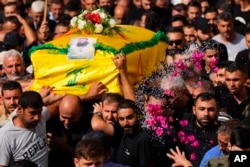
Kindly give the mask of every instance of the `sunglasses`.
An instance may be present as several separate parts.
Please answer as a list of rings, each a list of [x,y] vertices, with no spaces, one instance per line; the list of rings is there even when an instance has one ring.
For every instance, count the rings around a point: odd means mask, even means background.
[[[182,42],[182,40],[172,40],[169,42],[169,46],[170,44],[172,46],[175,42],[175,45],[180,45]]]

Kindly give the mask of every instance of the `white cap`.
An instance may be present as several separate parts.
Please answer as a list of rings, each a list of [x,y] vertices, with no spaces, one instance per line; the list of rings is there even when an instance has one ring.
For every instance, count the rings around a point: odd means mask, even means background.
[[[37,0],[33,2],[32,2],[31,6],[31,10],[34,12],[39,13],[44,11],[45,3],[45,2],[41,0]]]

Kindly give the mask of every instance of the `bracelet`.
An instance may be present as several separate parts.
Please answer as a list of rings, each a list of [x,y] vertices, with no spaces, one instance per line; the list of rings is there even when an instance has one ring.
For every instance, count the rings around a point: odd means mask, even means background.
[[[102,117],[102,113],[100,112],[95,112],[93,113],[99,116]]]

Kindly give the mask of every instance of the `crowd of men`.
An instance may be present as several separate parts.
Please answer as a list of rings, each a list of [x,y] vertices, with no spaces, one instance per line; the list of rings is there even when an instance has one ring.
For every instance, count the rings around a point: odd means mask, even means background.
[[[48,0],[48,5],[42,0],[0,0],[0,76],[1,94],[0,117],[0,167],[30,166],[47,167],[84,167],[89,166],[102,167],[159,167],[182,166],[186,167],[223,166],[229,166],[228,161],[230,151],[248,151],[250,147],[250,11],[250,0],[130,0]],[[126,55],[121,54],[115,55],[112,59],[119,73],[120,82],[123,94],[108,91],[107,87],[100,81],[95,81],[86,94],[79,96],[67,94],[57,94],[53,92],[54,87],[44,85],[39,92],[29,90],[33,77],[32,63],[27,53],[30,48],[50,41],[69,31],[71,18],[78,15],[84,9],[92,9],[102,7],[115,18],[118,24],[128,24],[145,28],[154,31],[164,31],[169,40],[164,61],[158,63],[153,72],[135,85],[130,85],[126,64]],[[48,6],[48,12],[43,12]]]

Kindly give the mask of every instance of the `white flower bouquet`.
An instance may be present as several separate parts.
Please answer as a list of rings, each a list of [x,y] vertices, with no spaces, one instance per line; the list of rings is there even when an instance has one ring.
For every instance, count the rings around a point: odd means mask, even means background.
[[[70,22],[72,28],[76,28],[82,32],[82,33],[91,34],[96,34],[111,35],[116,32],[121,30],[119,29],[121,28],[117,27],[117,24],[114,18],[106,12],[105,11],[104,9],[100,8],[101,9],[89,10],[85,10],[79,14],[79,15],[72,18]]]

